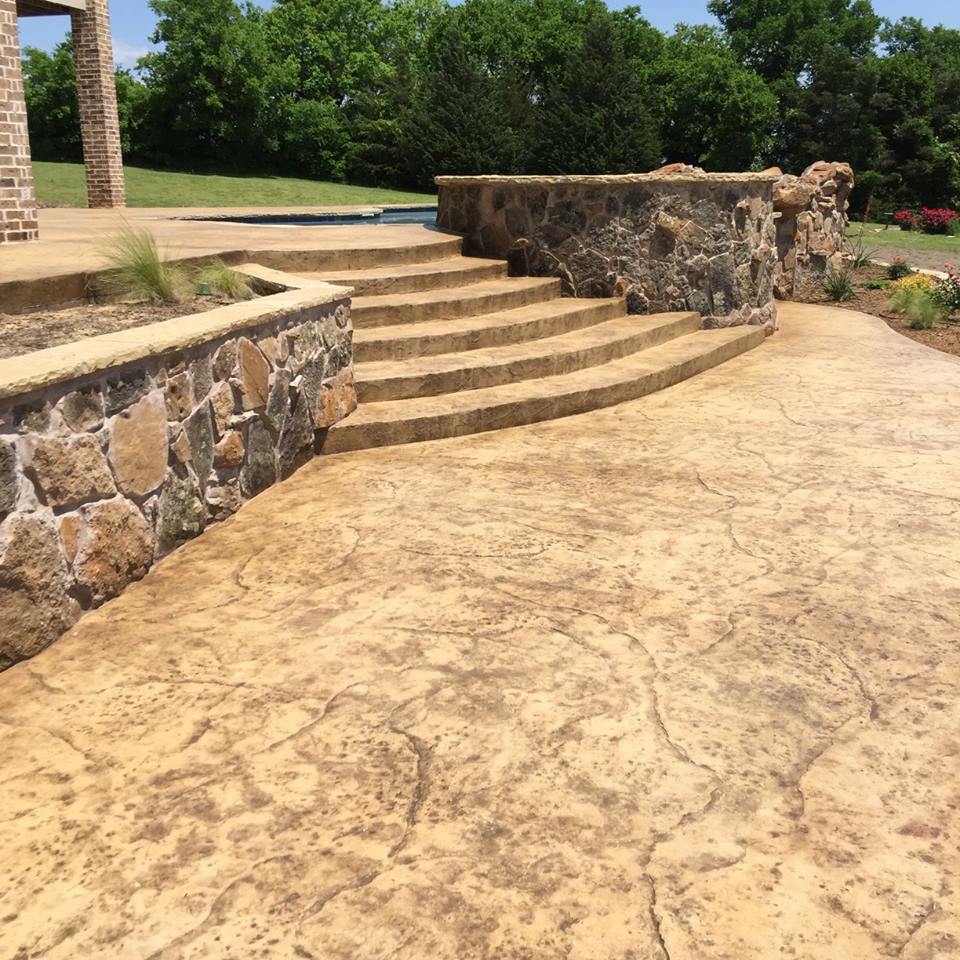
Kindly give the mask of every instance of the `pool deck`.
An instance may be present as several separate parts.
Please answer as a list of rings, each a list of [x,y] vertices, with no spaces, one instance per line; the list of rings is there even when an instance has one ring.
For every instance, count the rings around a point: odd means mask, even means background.
[[[881,320],[848,311],[784,304],[782,332],[754,351],[646,399],[560,421],[446,441],[318,459],[161,563],[121,598],[90,614],[45,653],[0,675],[0,904],[0,956],[17,960],[252,960],[263,957],[339,960],[947,960],[960,954],[960,362],[892,333]]]
[[[40,210],[41,239],[37,242],[5,245],[0,249],[0,283],[98,271],[106,267],[99,246],[126,223],[148,229],[156,236],[162,254],[169,259],[211,256],[231,251],[282,250],[338,252],[347,249],[368,250],[429,244],[444,235],[420,225],[295,227],[177,219],[187,217],[214,217],[263,215],[303,215],[359,213],[374,209],[369,205],[353,207],[205,208],[130,208],[123,210],[95,210],[72,208],[56,208]]]

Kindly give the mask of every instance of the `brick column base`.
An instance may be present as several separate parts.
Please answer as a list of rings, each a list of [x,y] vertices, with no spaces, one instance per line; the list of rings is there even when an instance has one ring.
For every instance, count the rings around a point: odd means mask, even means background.
[[[72,14],[78,100],[86,175],[88,202],[89,207],[124,207],[125,191],[109,12],[107,0],[87,0],[86,9]]]
[[[34,240],[38,238],[37,210],[34,193],[26,110],[21,70],[16,0],[0,0],[0,243]]]

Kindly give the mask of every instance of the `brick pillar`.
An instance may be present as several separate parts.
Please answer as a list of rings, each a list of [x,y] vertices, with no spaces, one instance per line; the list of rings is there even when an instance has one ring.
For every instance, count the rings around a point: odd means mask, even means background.
[[[107,0],[87,0],[86,10],[72,13],[72,22],[77,78],[78,99],[86,174],[88,207],[123,207],[126,202],[109,12]]]
[[[20,62],[20,54],[16,6],[16,0],[0,0],[0,243],[31,240],[36,240],[38,236],[37,210],[34,194],[26,111]]]

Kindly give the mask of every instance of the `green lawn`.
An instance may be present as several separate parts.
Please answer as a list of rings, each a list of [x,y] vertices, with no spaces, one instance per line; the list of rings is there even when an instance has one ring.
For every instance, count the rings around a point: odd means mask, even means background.
[[[904,231],[894,225],[885,230],[882,225],[872,224],[851,223],[847,231],[847,238],[852,239],[860,238],[861,230],[864,243],[867,248],[895,247],[899,249],[960,254],[960,237],[927,234],[911,231]]]
[[[127,201],[130,207],[245,207],[367,205],[417,203],[430,203],[436,200],[434,195],[413,193],[301,179],[273,177],[241,177],[167,172],[134,167],[126,167]],[[78,207],[86,206],[86,197],[83,166],[78,164],[35,162],[34,170],[37,199],[42,204]]]

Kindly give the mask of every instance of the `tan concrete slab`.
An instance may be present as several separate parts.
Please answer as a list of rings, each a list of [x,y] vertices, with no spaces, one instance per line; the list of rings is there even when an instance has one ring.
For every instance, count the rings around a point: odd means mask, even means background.
[[[303,251],[329,254],[329,269],[357,269],[378,264],[377,251],[408,248],[426,248],[450,238],[446,234],[417,225],[295,227],[258,225],[181,219],[190,216],[227,216],[231,214],[304,214],[330,212],[315,208],[271,208],[255,209],[131,208],[123,210],[56,208],[39,211],[41,238],[39,242],[5,245],[0,260],[0,283],[102,270],[106,267],[99,246],[126,222],[149,230],[155,235],[164,255],[171,259],[208,256],[234,251]],[[333,256],[352,249],[358,255],[353,259]],[[370,208],[337,208],[337,212],[362,211]],[[324,260],[313,262],[312,269],[323,269]]]
[[[960,623],[959,362],[893,334],[881,321],[846,311],[788,305],[780,334],[758,349],[671,389],[613,409],[505,432],[318,460],[158,566],[123,598],[90,615],[43,655],[0,676],[1,957],[102,960],[297,957],[319,960],[879,960],[948,960],[960,951]]]

